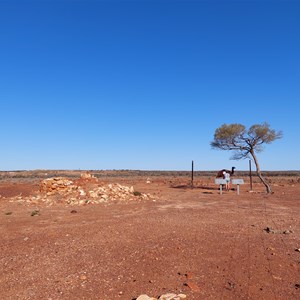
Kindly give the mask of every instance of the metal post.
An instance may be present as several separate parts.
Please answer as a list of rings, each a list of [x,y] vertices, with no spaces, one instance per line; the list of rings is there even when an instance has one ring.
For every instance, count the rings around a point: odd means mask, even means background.
[[[222,184],[220,184],[220,195],[222,195]]]
[[[251,160],[249,160],[249,169],[250,183],[250,191],[252,191],[252,175],[251,164]]]
[[[193,189],[193,185],[194,173],[194,161],[192,161],[192,165],[191,178],[191,186]]]
[[[240,192],[240,186],[241,185],[237,184],[237,193],[239,196]]]

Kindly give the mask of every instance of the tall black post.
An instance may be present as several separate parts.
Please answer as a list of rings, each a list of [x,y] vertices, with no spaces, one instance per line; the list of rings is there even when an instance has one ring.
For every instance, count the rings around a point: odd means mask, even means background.
[[[194,173],[194,161],[192,161],[192,165],[191,178],[191,186],[193,189],[193,185]]]
[[[249,169],[250,183],[250,189],[252,192],[252,175],[251,164],[251,160],[249,160]]]

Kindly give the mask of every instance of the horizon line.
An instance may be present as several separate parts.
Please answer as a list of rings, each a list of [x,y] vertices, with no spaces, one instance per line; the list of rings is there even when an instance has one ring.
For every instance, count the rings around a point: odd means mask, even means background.
[[[84,172],[91,172],[112,171],[132,171],[137,172],[135,171],[144,172],[191,172],[191,168],[190,170],[175,170],[177,169],[171,170],[170,170],[148,169],[19,169],[15,170],[0,170],[0,172],[24,172],[45,171],[63,171]],[[300,172],[300,170],[292,169],[279,169],[275,170],[261,170],[261,172]],[[211,169],[207,170],[192,170],[195,172],[214,172],[219,170],[221,169]],[[235,172],[247,172],[250,170],[248,169],[243,169],[237,170],[236,168]],[[252,169],[252,172],[256,172],[256,170]]]

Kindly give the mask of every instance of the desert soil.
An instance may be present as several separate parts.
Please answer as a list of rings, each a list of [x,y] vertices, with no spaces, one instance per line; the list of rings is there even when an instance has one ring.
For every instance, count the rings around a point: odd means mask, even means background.
[[[70,206],[59,202],[50,206],[45,203],[25,203],[17,200],[39,193],[40,179],[1,179],[0,184],[0,232],[1,236],[0,253],[0,299],[87,299],[110,300],[119,299],[130,300],[144,294],[154,297],[170,292],[186,294],[186,299],[300,299],[300,181],[281,178],[272,181],[273,194],[267,195],[261,185],[255,182],[252,193],[246,177],[238,196],[236,190],[225,191],[221,196],[212,178],[195,178],[194,188],[188,187],[188,179],[162,177],[152,178],[141,177],[113,177],[104,180],[134,187],[136,191],[152,194],[152,199],[132,201],[115,201],[103,203]]]

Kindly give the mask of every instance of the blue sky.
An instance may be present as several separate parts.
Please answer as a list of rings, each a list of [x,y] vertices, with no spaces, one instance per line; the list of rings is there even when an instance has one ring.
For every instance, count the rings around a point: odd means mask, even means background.
[[[212,150],[210,146],[216,128],[225,123],[243,123],[246,127],[266,122],[274,129],[283,131],[283,138],[267,146],[258,156],[262,170],[300,170],[299,148],[300,66],[300,1],[95,1],[50,0],[28,1],[0,0],[0,75],[1,129],[0,170],[41,169],[107,169],[174,170],[188,170],[193,159],[197,170],[215,170],[235,166],[242,171],[248,169],[248,160],[230,161],[231,152]]]

